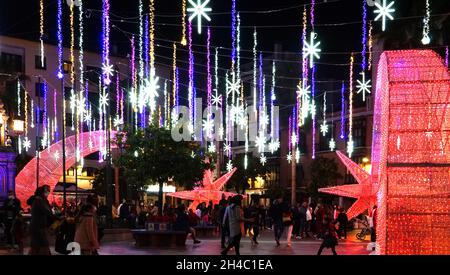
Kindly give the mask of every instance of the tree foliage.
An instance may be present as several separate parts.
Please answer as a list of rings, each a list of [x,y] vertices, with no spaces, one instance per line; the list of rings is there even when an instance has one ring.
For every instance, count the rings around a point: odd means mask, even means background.
[[[320,194],[318,191],[318,189],[337,185],[338,179],[342,178],[342,175],[338,171],[338,167],[336,161],[333,159],[318,157],[312,162],[311,167],[311,176],[312,178],[311,183],[308,188],[308,190],[312,198],[318,198]]]
[[[260,177],[266,181],[266,175],[268,171],[266,167],[261,164],[259,158],[254,157],[252,154],[248,154],[247,168],[246,169],[244,163],[245,154],[239,154],[233,159],[233,163],[237,170],[233,175],[228,182],[227,187],[230,188],[234,188],[238,194],[244,194],[246,190],[250,188],[250,186],[248,182],[249,180],[254,181],[256,180],[256,177]]]

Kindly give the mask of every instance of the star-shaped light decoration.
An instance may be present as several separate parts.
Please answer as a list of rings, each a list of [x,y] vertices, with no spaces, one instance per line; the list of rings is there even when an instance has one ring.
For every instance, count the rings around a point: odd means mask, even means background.
[[[328,126],[325,121],[320,125],[320,131],[324,137],[328,132]]]
[[[158,90],[161,86],[157,83],[159,82],[159,77],[157,77],[154,69],[152,69],[150,73],[150,76],[148,80],[146,78],[145,81],[144,93],[145,95],[145,102],[149,101],[149,104],[150,110],[154,111],[156,107],[156,102],[155,98],[159,96]]]
[[[310,105],[310,112],[312,117],[313,117],[317,114],[316,113],[317,108],[316,110],[316,105],[314,100],[313,99]]]
[[[272,154],[279,149],[280,145],[280,142],[277,140],[272,140],[269,144],[269,150],[270,150]]]
[[[114,72],[113,65],[112,65],[108,63],[103,63],[102,66],[102,70],[104,82],[105,85],[110,85],[111,83],[111,78],[113,75],[113,70]]]
[[[109,99],[108,95],[105,93],[101,93],[100,96],[99,100],[100,102],[100,108],[102,109],[106,107],[109,103],[108,104]]]
[[[230,153],[231,151],[231,145],[227,143],[224,144],[224,150],[223,148],[224,152],[225,153]]]
[[[289,164],[290,162],[291,164],[292,159],[292,155],[291,152],[289,152],[286,157],[286,158]]]
[[[358,184],[341,185],[339,186],[319,189],[319,192],[353,198],[357,199],[355,203],[348,209],[347,214],[349,220],[357,216],[361,213],[365,211],[366,209],[370,211],[376,202],[376,198],[377,190],[376,184],[372,183],[373,180],[370,174],[349,158],[342,153],[338,151],[336,153],[348,170],[354,177],[358,183]]]
[[[222,106],[222,95],[221,95],[215,94],[217,95],[212,95],[212,104],[216,106],[216,108],[219,108],[217,107]]]
[[[218,131],[219,139],[219,140],[223,140],[222,139],[224,135],[224,128],[221,126],[220,126]]]
[[[298,84],[296,94],[297,92],[297,98],[301,98],[303,102],[304,101],[309,99],[309,96],[311,92],[310,89],[310,85],[306,86],[303,84]]]
[[[320,59],[319,53],[321,52],[321,49],[319,48],[320,42],[315,43],[314,40],[316,39],[317,35],[316,33],[312,32],[311,31],[310,37],[310,41],[309,43],[305,41],[305,46],[304,44],[303,50],[304,58],[309,57],[309,64],[311,69],[313,66],[313,64],[314,58]]]
[[[205,120],[203,120],[203,131],[209,136],[212,132],[214,128],[214,120],[209,118]]]
[[[191,200],[194,202],[188,208],[195,210],[198,205],[203,202],[208,203],[211,201],[215,204],[218,204],[224,194],[226,198],[232,196],[236,195],[235,193],[225,192],[221,190],[235,172],[237,169],[233,167],[230,171],[214,181],[213,176],[213,171],[209,170],[205,170],[204,174],[201,188],[199,185],[190,191],[182,191],[168,194],[166,195],[186,200]]]
[[[226,168],[228,172],[232,171],[233,169],[233,164],[231,160],[229,160],[226,165]]]
[[[329,142],[329,147],[330,151],[334,151],[336,147],[336,144],[334,139],[332,138]]]
[[[266,155],[265,157],[263,154],[260,156],[260,162],[264,167],[267,161]]]
[[[211,143],[208,147],[208,152],[211,153],[215,153],[216,151],[216,147],[214,143]]]
[[[376,21],[381,18],[382,18],[382,31],[385,31],[386,19],[386,18],[390,18],[388,19],[393,20],[393,18],[391,14],[392,13],[396,10],[390,7],[395,4],[394,3],[394,1],[390,2],[387,6],[386,4],[386,0],[383,0],[383,2],[381,6],[377,1],[374,2],[377,9],[373,12],[379,14],[375,17],[375,21]]]
[[[124,123],[122,118],[118,115],[117,114],[113,121],[113,126],[117,129]]]
[[[292,132],[291,139],[291,143],[293,147],[295,147],[297,143],[297,136],[295,132],[293,134]]]
[[[258,136],[255,139],[255,144],[258,149],[259,152],[264,152],[266,142],[266,138],[263,132],[260,132]]]
[[[363,96],[363,101],[365,102],[366,93],[370,94],[371,92],[370,87],[371,89],[371,83],[370,85],[371,80],[370,79],[366,81],[364,72],[361,72],[362,78],[361,80],[357,80],[358,85],[357,83],[356,87],[358,88],[357,93],[358,94],[362,92]]]
[[[197,24],[198,34],[201,34],[202,30],[202,17],[204,17],[207,21],[211,21],[211,19],[208,15],[207,12],[211,12],[213,10],[209,7],[207,7],[207,4],[211,1],[209,0],[205,0],[202,4],[201,0],[197,0],[196,4],[193,0],[189,0],[189,3],[193,6],[189,8],[187,8],[187,11],[192,13],[189,19],[190,23],[196,16],[197,18]]]
[[[240,79],[238,78],[236,78],[236,76],[235,72],[232,72],[231,80],[229,80],[227,79],[228,90],[227,91],[227,95],[235,93],[237,95],[239,95],[241,86]]]
[[[24,139],[22,144],[24,149],[25,149],[26,152],[28,152],[28,151],[31,147],[31,142],[28,138],[27,135]]]

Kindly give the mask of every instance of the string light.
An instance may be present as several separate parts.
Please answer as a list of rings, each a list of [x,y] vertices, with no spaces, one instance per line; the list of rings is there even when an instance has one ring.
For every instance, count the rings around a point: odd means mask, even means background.
[[[17,106],[18,114],[17,114],[20,118],[21,114],[21,87],[20,80],[18,77],[17,82]]]
[[[236,24],[237,19],[236,14],[236,0],[232,0],[231,13],[231,34],[232,42],[231,61],[231,71],[234,71],[235,67],[236,59],[236,44],[237,44],[236,40],[237,22]]]
[[[254,40],[253,49],[253,100],[254,112],[256,116],[257,110],[257,63],[257,36],[256,27],[254,30],[253,36]]]
[[[215,87],[214,92],[215,90],[215,94],[212,98],[212,104],[214,104],[217,110],[219,105],[222,106],[222,95],[219,95],[219,85],[218,66],[219,61],[218,54],[218,48],[215,48],[215,66],[214,71],[215,77],[214,75],[215,83]]]
[[[368,69],[371,70],[372,64],[372,50],[373,44],[372,29],[373,29],[372,25],[372,21],[369,21],[369,31],[368,38],[369,36],[368,43],[368,49],[369,53],[368,62]]]
[[[191,113],[190,116],[190,128],[193,128],[194,122],[194,114],[193,116],[194,108],[194,99],[195,101],[194,94],[194,57],[192,49],[192,26],[191,22],[189,22],[188,27],[188,37],[189,59],[189,82],[188,91],[189,109]]]
[[[320,59],[319,52],[320,54],[321,50],[319,47],[320,46],[320,42],[319,40],[316,44],[315,41],[316,37],[317,39],[317,34],[313,32],[311,32],[310,37],[310,41],[309,43],[305,41],[305,44],[303,48],[304,55],[304,59],[305,58],[309,57],[309,67],[312,68],[313,66],[314,58]]]
[[[445,53],[445,66],[448,67],[449,61],[449,50],[448,46],[446,46]]]
[[[155,47],[154,43],[155,39],[154,33],[155,25],[155,10],[154,1],[156,0],[150,0],[150,70],[155,70],[154,64],[155,62]]]
[[[423,20],[423,36],[422,41],[421,39],[422,44],[427,45],[429,44],[431,40],[429,34],[430,28],[429,24],[430,18],[430,7],[429,0],[426,0],[426,14]]]
[[[361,68],[364,73],[366,69],[366,62],[367,38],[367,10],[366,1],[368,0],[362,0],[363,4],[363,13],[362,32],[362,50],[361,54],[362,58]]]
[[[240,38],[241,34],[240,30],[241,24],[240,13],[237,13],[237,20],[236,39],[236,46],[237,62],[236,66],[237,70],[237,75],[240,80],[241,74],[240,63],[241,58],[240,51]]]
[[[34,101],[35,100],[31,99],[31,123],[30,127],[33,128],[35,127],[34,120]]]
[[[383,4],[381,6],[378,2],[374,2],[374,3],[377,8],[378,9],[374,10],[374,13],[379,14],[375,17],[375,21],[379,21],[377,20],[381,18],[382,20],[382,31],[385,31],[386,19],[386,18],[390,18],[388,19],[393,20],[393,18],[391,14],[392,13],[396,10],[392,8],[390,8],[394,5],[394,1],[391,1],[387,6],[386,4],[386,0],[382,0],[383,2]]]
[[[176,106],[176,95],[177,85],[176,87],[177,79],[177,48],[176,43],[173,43],[173,54],[172,58],[173,58],[172,70],[173,76],[172,75],[173,81],[172,85],[173,101],[173,106]],[[170,119],[169,119],[170,121],[172,120]],[[169,115],[170,117],[170,112]]]
[[[208,115],[208,119],[212,114],[212,85],[211,66],[211,57],[210,46],[211,32],[209,27],[208,26],[207,33],[207,82],[207,99]]]
[[[182,32],[181,45],[185,46],[187,45],[186,32],[186,0],[182,0]]]
[[[110,15],[109,17],[110,7],[109,0],[103,0],[103,11],[102,15],[103,19],[103,36],[102,40],[103,44],[102,51],[102,63],[103,79],[103,83],[108,86],[111,82],[111,78],[113,69],[113,65],[110,64],[110,27]]]
[[[191,16],[189,18],[189,22],[190,22],[195,18],[197,17],[197,26],[198,34],[201,34],[202,26],[202,17],[204,17],[207,21],[211,21],[211,19],[208,15],[207,12],[211,12],[213,10],[209,7],[207,7],[207,5],[210,1],[211,0],[206,0],[202,3],[201,4],[201,0],[197,0],[197,4],[192,0],[188,0],[191,5],[191,7],[187,9],[188,12],[192,12]]]
[[[341,109],[340,128],[340,137],[341,139],[345,139],[345,93],[344,95],[345,90],[345,86],[344,82],[342,82],[341,91]]]
[[[320,127],[320,131],[324,137],[325,137],[328,132],[328,126],[326,122],[326,95],[327,93],[325,91],[323,98],[323,122],[321,126]]]
[[[370,87],[371,89],[371,83],[370,85],[371,80],[370,79],[366,81],[364,72],[361,72],[362,78],[361,80],[357,80],[357,84],[358,83],[356,87],[358,88],[357,93],[357,94],[362,93],[363,97],[363,102],[365,102],[366,93],[370,94],[371,92]]]
[[[44,44],[44,40],[43,42],[44,36],[44,0],[40,0],[40,51],[41,67],[44,68],[45,64],[45,59]]]
[[[353,53],[350,58],[350,70],[349,91],[349,138],[347,146],[347,152],[349,156],[350,158],[352,154],[354,149],[354,144],[352,136],[353,126],[353,66],[354,60]]]

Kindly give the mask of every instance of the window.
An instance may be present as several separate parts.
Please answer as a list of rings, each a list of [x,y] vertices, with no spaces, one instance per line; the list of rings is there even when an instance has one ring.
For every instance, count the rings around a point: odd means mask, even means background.
[[[21,55],[11,54],[2,52],[0,56],[0,72],[7,73],[9,73],[24,72],[23,59]]]
[[[66,74],[70,73],[72,70],[72,62],[68,61],[64,61],[63,66],[63,72]]]
[[[363,119],[358,119],[354,121],[353,126],[353,133],[354,147],[365,147],[366,145],[366,120],[365,118]]]
[[[45,93],[45,84],[43,83],[38,83],[40,82],[36,83],[35,84],[35,96],[38,97],[44,97]]]
[[[46,70],[47,68],[47,60],[45,56],[43,62],[43,65],[42,62],[41,56],[37,55],[35,57],[35,69]]]

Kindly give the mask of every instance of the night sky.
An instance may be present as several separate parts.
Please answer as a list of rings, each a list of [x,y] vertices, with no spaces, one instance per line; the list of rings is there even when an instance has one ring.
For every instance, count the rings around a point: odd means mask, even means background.
[[[321,80],[333,79],[337,83],[348,78],[348,66],[342,66],[349,62],[350,52],[361,52],[362,16],[362,1],[350,0],[317,0],[315,7],[315,29],[321,42],[322,54],[318,64],[316,79]],[[253,1],[247,0],[237,0],[237,10],[241,12],[241,36],[242,64],[252,63],[253,29],[257,25],[259,49],[264,52],[264,58],[270,60],[275,43],[280,43],[284,51],[300,54],[301,48],[300,42],[303,5],[311,1],[287,0],[272,1],[266,0]],[[39,39],[39,0],[0,1],[0,34],[35,40]],[[181,33],[181,0],[156,0],[156,66],[172,67],[172,40],[180,41]],[[130,51],[130,44],[127,36],[138,33],[138,0],[111,0],[111,40],[112,54],[126,56]],[[213,10],[211,26],[212,36],[211,45],[221,47],[220,58],[221,75],[230,68],[231,28],[231,0],[212,0],[210,4]],[[85,0],[85,20],[86,48],[91,51],[100,52],[101,38],[101,0]],[[194,31],[194,48],[197,73],[200,83],[206,69],[202,65],[206,64],[206,28],[201,36]],[[395,6],[396,10],[394,17],[404,17],[424,14],[425,0],[397,0]],[[46,11],[45,24],[46,42],[56,44],[56,0],[45,0]],[[449,12],[449,1],[432,1],[436,10],[431,11],[434,14]],[[187,47],[179,47],[179,66],[187,70],[188,64]],[[422,18],[415,18],[387,22],[387,28],[394,29],[399,21],[415,24],[420,28]],[[69,18],[68,6],[64,4],[65,42],[67,46],[69,34],[68,22]],[[374,20],[374,7],[368,7],[368,20]],[[374,22],[374,34],[380,33],[380,22]],[[287,71],[285,77],[296,77],[297,72]],[[144,12],[148,12],[148,1],[144,0]],[[269,13],[256,11],[281,10],[281,11]],[[361,58],[357,55],[355,67]],[[300,65],[294,64],[298,70]]]

